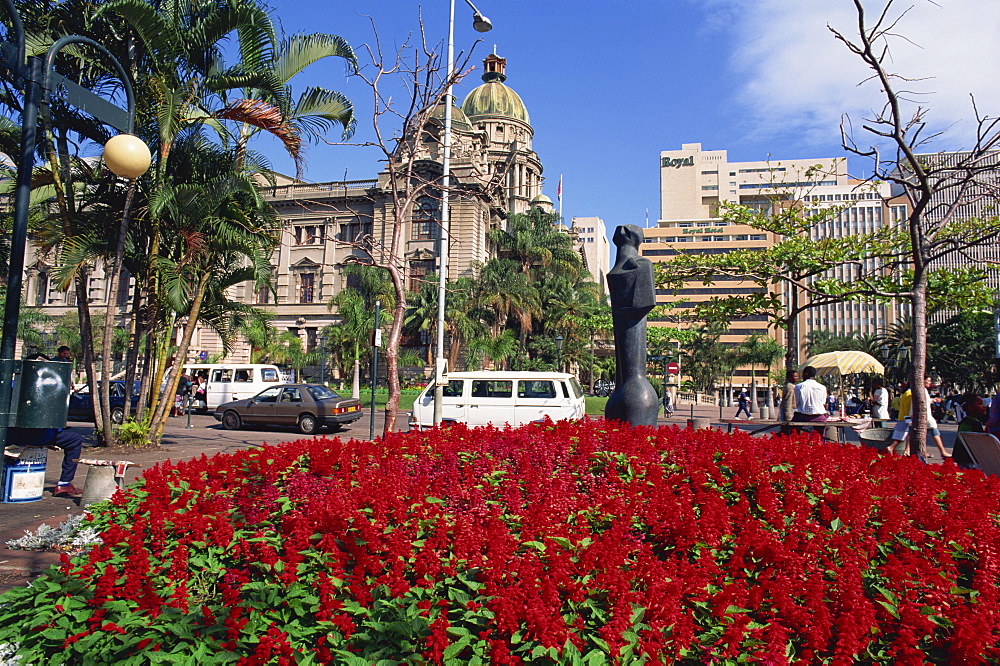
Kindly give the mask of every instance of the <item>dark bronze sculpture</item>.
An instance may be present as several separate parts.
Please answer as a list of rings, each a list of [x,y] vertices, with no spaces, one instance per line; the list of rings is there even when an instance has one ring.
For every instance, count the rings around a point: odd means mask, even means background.
[[[609,419],[625,421],[633,425],[656,425],[659,403],[658,395],[646,377],[647,327],[647,314],[656,304],[653,264],[639,255],[639,248],[643,240],[643,230],[635,225],[619,225],[612,239],[618,249],[615,264],[607,276],[611,300],[616,356],[616,386],[606,405],[605,416]]]

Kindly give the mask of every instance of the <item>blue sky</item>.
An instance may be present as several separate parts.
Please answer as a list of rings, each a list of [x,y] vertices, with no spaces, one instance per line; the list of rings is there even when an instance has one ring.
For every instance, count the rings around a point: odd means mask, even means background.
[[[732,161],[842,156],[839,125],[845,111],[856,123],[881,104],[876,86],[862,83],[867,73],[826,28],[829,23],[849,32],[855,23],[850,0],[595,0],[478,0],[475,5],[494,22],[494,30],[481,36],[471,28],[471,11],[463,0],[456,0],[456,50],[473,50],[476,69],[455,91],[459,99],[480,82],[481,60],[494,49],[507,60],[507,83],[526,103],[535,133],[534,146],[544,165],[545,193],[556,201],[556,184],[563,175],[563,217],[600,216],[612,231],[617,224],[644,224],[647,209],[652,224],[658,217],[658,159],[660,150],[679,149],[682,143],[700,142],[706,150],[727,149]],[[997,0],[907,0],[898,10],[913,6],[900,21],[898,32],[908,37],[892,43],[892,61],[902,74],[923,79],[906,85],[927,108],[933,127],[949,129],[934,149],[959,149],[968,145],[974,130],[970,93],[983,113],[1000,114],[1000,12]],[[441,46],[446,36],[448,1],[372,0],[271,0],[285,32],[330,32],[346,38],[366,62],[364,45],[373,43],[372,20],[385,50],[392,50],[417,31],[421,16],[431,44]],[[339,146],[310,146],[306,179],[321,181],[370,178],[379,171],[378,155],[373,149]],[[356,141],[371,137],[370,93],[360,80],[346,78],[341,64],[319,63],[294,81],[296,89],[318,84],[347,94],[356,105],[359,120]],[[275,146],[261,146],[279,172],[294,173],[291,163]],[[867,166],[861,158],[849,158],[850,172],[864,176]]]

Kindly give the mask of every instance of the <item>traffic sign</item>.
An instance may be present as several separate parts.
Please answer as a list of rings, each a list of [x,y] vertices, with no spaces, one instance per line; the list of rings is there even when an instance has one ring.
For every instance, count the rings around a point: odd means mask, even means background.
[[[678,362],[672,361],[667,364],[666,368],[668,373],[673,374],[678,374],[680,370],[680,366]]]

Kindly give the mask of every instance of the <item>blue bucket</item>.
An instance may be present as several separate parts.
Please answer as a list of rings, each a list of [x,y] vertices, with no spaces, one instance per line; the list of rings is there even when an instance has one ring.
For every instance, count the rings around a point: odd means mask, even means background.
[[[45,480],[47,453],[45,448],[23,448],[17,458],[5,454],[4,459],[2,486],[2,503],[17,503],[37,501],[42,499]]]

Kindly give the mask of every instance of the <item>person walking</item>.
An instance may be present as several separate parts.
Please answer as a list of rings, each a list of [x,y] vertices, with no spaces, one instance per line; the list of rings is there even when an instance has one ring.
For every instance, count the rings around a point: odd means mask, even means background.
[[[888,451],[903,455],[905,451],[905,444],[909,435],[911,423],[912,399],[912,390],[908,389],[900,396],[899,409],[899,418],[893,431],[891,444]],[[930,406],[931,400],[929,389],[932,385],[931,377],[926,377],[924,390],[928,407],[927,420],[927,429],[940,453],[942,458],[948,458],[952,456],[944,447],[937,422],[930,413]]]
[[[990,403],[986,427],[986,432],[995,436],[1000,437],[1000,390],[992,398]]]
[[[779,406],[779,418],[783,421],[792,421],[795,415],[796,407],[795,389],[796,385],[799,381],[799,373],[795,370],[788,370],[786,373],[786,381],[782,390],[781,398]],[[793,432],[794,428],[786,424],[781,426],[781,432],[787,435]]]
[[[882,428],[885,422],[889,420],[889,404],[890,400],[888,391],[884,386],[884,381],[878,377],[872,380],[872,391],[871,414],[874,428]]]
[[[737,400],[738,402],[738,409],[736,413],[735,418],[739,419],[741,413],[745,412],[748,419],[752,417],[749,407],[750,402],[745,388],[742,388]]]

